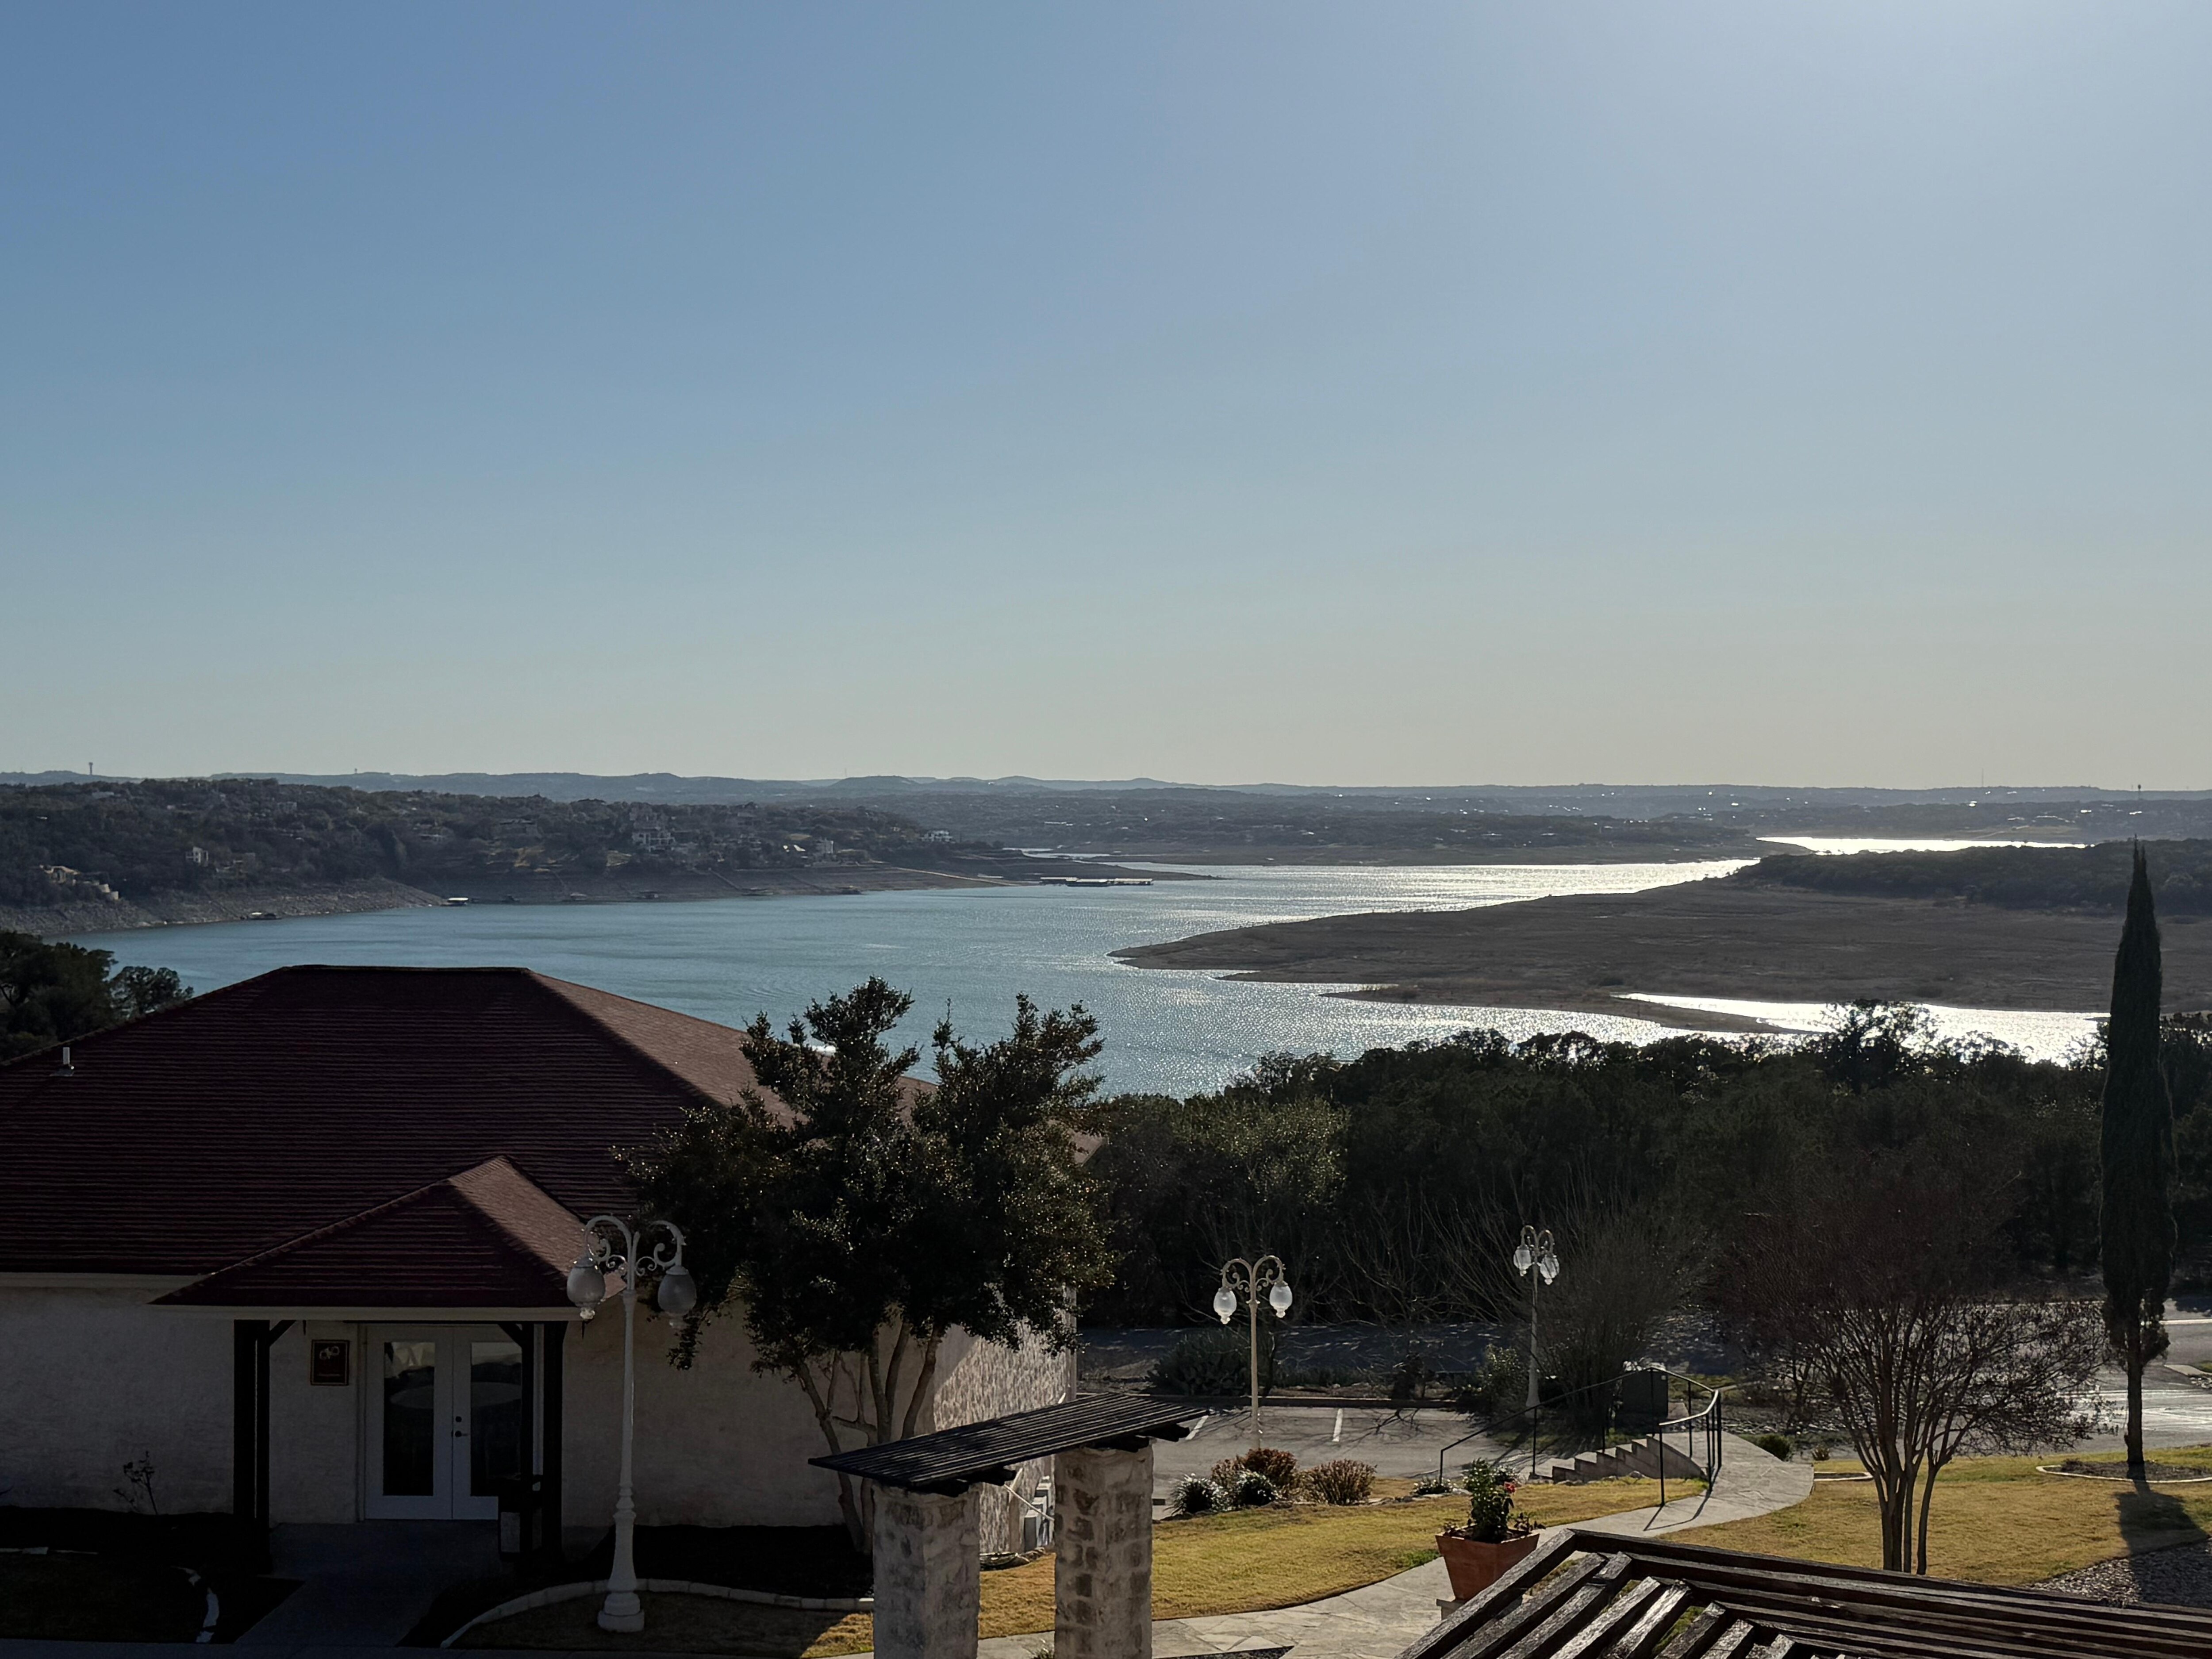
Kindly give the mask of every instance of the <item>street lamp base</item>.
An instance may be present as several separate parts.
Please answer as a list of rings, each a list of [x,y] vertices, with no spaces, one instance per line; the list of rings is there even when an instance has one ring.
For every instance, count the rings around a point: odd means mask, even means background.
[[[646,1622],[640,1598],[635,1591],[610,1593],[597,1617],[597,1623],[601,1629],[614,1632],[632,1633],[643,1631]]]

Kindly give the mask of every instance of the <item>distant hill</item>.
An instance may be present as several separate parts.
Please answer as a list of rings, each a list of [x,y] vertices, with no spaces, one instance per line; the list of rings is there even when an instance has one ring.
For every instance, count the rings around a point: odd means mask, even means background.
[[[2023,908],[2087,909],[2118,913],[2124,908],[2130,876],[2131,843],[2114,841],[2084,848],[1990,848],[1948,852],[1771,856],[1728,878],[1736,886],[1796,888],[1826,893]],[[2212,840],[2168,840],[2149,843],[2148,852],[2157,908],[2163,917],[2212,915]]]
[[[914,823],[866,805],[661,805],[531,797],[495,798],[431,791],[379,791],[230,778],[129,782],[103,780],[0,789],[0,906],[32,911],[79,899],[139,901],[163,894],[320,888],[381,879],[435,890],[564,889],[567,878],[603,878],[616,870],[640,881],[738,872],[815,871],[948,855],[959,850],[928,839]]]

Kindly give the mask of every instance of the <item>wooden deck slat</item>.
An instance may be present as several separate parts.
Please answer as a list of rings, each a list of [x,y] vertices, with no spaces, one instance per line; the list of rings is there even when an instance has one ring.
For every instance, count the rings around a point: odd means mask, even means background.
[[[1546,1659],[1565,1638],[1578,1631],[1610,1601],[1628,1574],[1629,1562],[1625,1555],[1605,1556],[1598,1571],[1563,1600],[1553,1600],[1548,1616],[1499,1656],[1499,1659]]]
[[[1982,1609],[1962,1607],[1940,1601],[1899,1598],[1848,1602],[1826,1595],[1804,1595],[1784,1588],[1732,1586],[1717,1596],[1731,1607],[1755,1609],[1778,1618],[1799,1617],[1820,1620],[1827,1626],[1862,1630],[1870,1642],[1898,1631],[1940,1632],[1973,1643],[1989,1653],[2015,1656],[2015,1659],[2051,1659],[2070,1653],[2135,1656],[2138,1659],[2206,1659],[2212,1652],[2212,1630],[2201,1638],[2177,1638],[2163,1632],[2112,1631],[2095,1627],[2054,1629],[2012,1616],[1997,1616]]]
[[[1643,1610],[1631,1628],[1619,1636],[1603,1655],[1601,1659],[1651,1659],[1664,1636],[1681,1613],[1690,1597],[1687,1588],[1677,1583],[1656,1580],[1648,1581],[1659,1586],[1658,1593]]]
[[[1547,1530],[1532,1553],[1444,1620],[1437,1627],[1402,1650],[1397,1659],[1438,1659],[1455,1647],[1462,1638],[1518,1601],[1523,1593],[1553,1570],[1577,1546],[1575,1535],[1566,1529]]]
[[[1756,1625],[1731,1618],[1723,1626],[1717,1638],[1704,1651],[1703,1659],[1747,1659],[1747,1651],[1764,1634]]]
[[[1687,1625],[1662,1650],[1658,1659],[1699,1659],[1717,1638],[1730,1621],[1729,1615],[1709,1608],[1700,1608]]]
[[[1609,1645],[1614,1638],[1632,1624],[1639,1613],[1663,1589],[1659,1581],[1648,1579],[1626,1584],[1602,1608],[1552,1656],[1552,1659],[1585,1659]]]
[[[2203,1641],[2212,1633],[2212,1613],[2157,1606],[2118,1607],[2053,1591],[1986,1584],[1686,1545],[1662,1538],[1626,1540],[1610,1534],[1589,1534],[1583,1538],[1585,1549],[1626,1552],[1669,1577],[1689,1582],[1711,1581],[1721,1574],[1772,1575],[1819,1586],[1844,1597],[1855,1590],[1905,1591],[1916,1601],[1929,1597],[1982,1605],[2045,1621],[2054,1620],[2102,1634],[2116,1627],[2172,1632]]]
[[[1537,1625],[1583,1583],[1603,1569],[1605,1558],[1586,1553],[1566,1565],[1555,1577],[1517,1605],[1503,1608],[1484,1628],[1468,1632],[1465,1640],[1449,1650],[1447,1659],[1497,1659],[1524,1632]]]
[[[1992,1645],[1966,1636],[1908,1626],[1880,1632],[1869,1631],[1864,1623],[1841,1617],[1748,1605],[1730,1597],[1711,1604],[1736,1617],[1758,1620],[1769,1626],[1824,1641],[1835,1647],[1850,1647],[1877,1659],[2023,1659],[2023,1655],[2037,1656],[2039,1659],[2074,1659],[2075,1656],[2102,1653],[2094,1649],[2023,1649],[2009,1644]]]

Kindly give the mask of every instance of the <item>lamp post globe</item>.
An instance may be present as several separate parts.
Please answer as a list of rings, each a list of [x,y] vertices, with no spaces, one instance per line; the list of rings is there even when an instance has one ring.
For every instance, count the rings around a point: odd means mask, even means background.
[[[1294,1301],[1280,1258],[1268,1254],[1252,1262],[1237,1257],[1223,1267],[1220,1285],[1211,1304],[1224,1327],[1233,1317],[1241,1297],[1248,1310],[1249,1321],[1250,1432],[1255,1444],[1259,1443],[1260,1411],[1258,1312],[1263,1300],[1279,1319],[1284,1317]]]
[[[680,1261],[663,1275],[656,1292],[656,1303],[660,1311],[680,1330],[698,1302],[696,1281]]]
[[[585,1321],[591,1319],[605,1297],[605,1277],[588,1254],[579,1258],[569,1272],[567,1282],[567,1295],[571,1303],[580,1310]]]
[[[1527,1397],[1524,1410],[1531,1418],[1530,1478],[1534,1480],[1537,1465],[1540,1397],[1537,1332],[1539,1292],[1542,1285],[1555,1282],[1561,1270],[1553,1233],[1525,1224],[1511,1260],[1517,1273],[1530,1280],[1530,1302]]]

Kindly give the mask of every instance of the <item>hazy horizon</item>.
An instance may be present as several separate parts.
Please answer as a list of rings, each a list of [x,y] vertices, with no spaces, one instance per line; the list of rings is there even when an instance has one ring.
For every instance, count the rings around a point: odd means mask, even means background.
[[[609,9],[573,3],[343,9],[122,0],[1,18],[0,451],[0,769],[205,775],[248,755],[296,774],[574,771],[793,779],[905,773],[1387,786],[1406,777],[1484,777],[1503,787],[1781,776],[1804,787],[1952,788],[1984,777],[2100,777],[2166,790],[2212,787],[2212,759],[2190,734],[2212,690],[2201,621],[2212,598],[2210,100],[2212,9],[2183,3],[1452,3]]]
[[[1057,777],[1031,773],[976,775],[887,773],[791,778],[669,772],[592,773],[568,769],[419,773],[362,769],[343,773],[295,772],[288,769],[222,767],[198,773],[114,774],[62,769],[0,769],[0,783],[34,781],[41,783],[162,781],[187,778],[260,779],[341,786],[358,779],[453,786],[453,793],[467,793],[467,782],[562,779],[615,783],[646,779],[826,787],[895,783],[927,790],[940,787],[1030,786],[1045,793],[1054,789],[1107,792],[1152,788],[1413,793],[1427,791],[1449,794],[1697,791],[1763,795],[1795,793],[1985,794],[1990,797],[2120,797],[2138,793],[2148,799],[2212,793],[2212,790],[2165,789],[2087,782],[1951,782],[1919,786],[1764,782],[1690,778],[1652,781],[1592,781],[1516,783],[1482,781],[1297,783],[1267,779],[1200,781],[1142,775],[1115,779]]]

